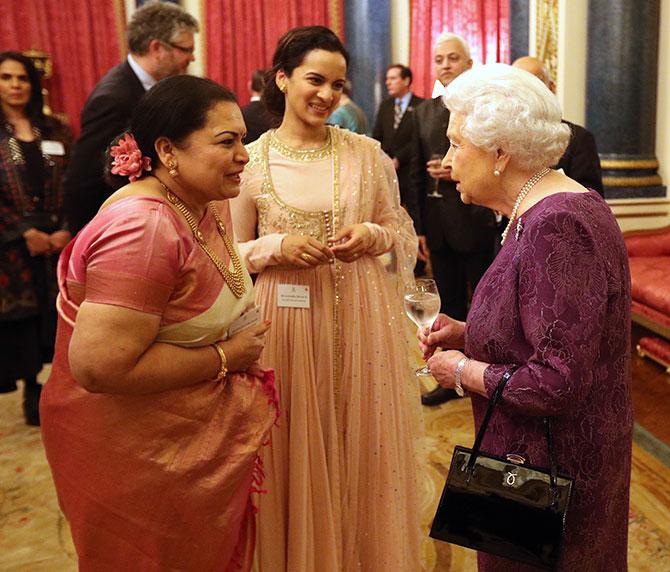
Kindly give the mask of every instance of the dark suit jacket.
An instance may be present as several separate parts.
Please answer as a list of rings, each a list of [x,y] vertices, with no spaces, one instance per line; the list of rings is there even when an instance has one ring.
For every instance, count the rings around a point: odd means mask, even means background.
[[[564,120],[562,122],[570,127],[572,134],[570,142],[564,154],[555,168],[562,169],[566,175],[586,187],[596,191],[603,197],[603,187],[600,162],[594,137],[587,129]]]
[[[74,147],[69,166],[64,176],[64,212],[73,235],[92,219],[103,202],[114,191],[105,182],[103,172],[105,151],[114,137],[128,128],[133,109],[145,91],[141,83],[127,61],[113,68],[100,80],[87,100],[81,114],[81,134]]]
[[[402,203],[407,205],[407,195],[410,182],[410,169],[412,150],[411,140],[413,123],[412,116],[417,106],[425,100],[413,94],[408,106],[402,118],[397,130],[393,129],[395,98],[390,97],[380,104],[374,126],[373,137],[380,142],[383,150],[392,158],[397,158],[400,166],[397,172]]]
[[[245,144],[251,143],[260,137],[264,133],[273,127],[274,122],[273,118],[266,109],[264,104],[260,101],[252,101],[241,109],[247,130],[247,135],[245,140]]]
[[[492,249],[496,229],[494,212],[487,208],[462,203],[455,184],[450,181],[437,181],[429,176],[426,169],[426,164],[434,154],[445,155],[449,146],[446,135],[449,119],[449,112],[443,104],[441,97],[430,100],[426,100],[413,112],[412,157],[410,173],[410,195],[408,199],[408,211],[418,213],[418,217],[414,219],[417,234],[426,236],[428,246],[431,251],[438,251],[446,246],[460,253],[484,252]],[[436,188],[443,198],[432,198],[427,196]]]

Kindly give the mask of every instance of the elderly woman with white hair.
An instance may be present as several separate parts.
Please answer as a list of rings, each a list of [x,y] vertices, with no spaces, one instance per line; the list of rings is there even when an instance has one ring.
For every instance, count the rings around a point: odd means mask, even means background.
[[[569,140],[570,129],[561,123],[561,111],[556,99],[541,81],[526,72],[495,63],[462,74],[449,85],[444,100],[451,113],[447,134],[451,145],[443,163],[450,166],[463,202],[491,207],[509,218],[501,250],[475,291],[467,323],[440,314],[429,335],[418,334],[434,378],[444,387],[462,389],[471,395],[476,428],[480,427],[489,399],[505,373],[513,370],[482,444],[482,451],[503,457],[511,453],[524,457],[526,464],[549,467],[543,416],[552,418],[554,444],[559,470],[575,478],[559,570],[625,570],[633,420],[630,392],[630,279],[625,247],[615,219],[602,197],[548,167],[557,163]],[[479,552],[479,571],[530,570],[515,562]]]

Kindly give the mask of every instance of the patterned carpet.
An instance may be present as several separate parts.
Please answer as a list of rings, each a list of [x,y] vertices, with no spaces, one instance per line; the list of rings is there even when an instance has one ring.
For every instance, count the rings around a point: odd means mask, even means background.
[[[76,570],[76,560],[67,525],[59,511],[48,468],[42,449],[39,430],[24,425],[20,405],[20,392],[0,396],[0,570],[7,572],[68,572]],[[630,571],[648,572],[670,571],[670,470],[638,446],[634,446],[629,548]],[[425,443],[428,459],[422,507],[426,532],[436,505],[455,444],[472,445],[473,435],[469,400],[465,399],[425,411],[426,438]],[[476,570],[474,552],[426,538],[423,548],[425,571],[440,571],[467,572]]]

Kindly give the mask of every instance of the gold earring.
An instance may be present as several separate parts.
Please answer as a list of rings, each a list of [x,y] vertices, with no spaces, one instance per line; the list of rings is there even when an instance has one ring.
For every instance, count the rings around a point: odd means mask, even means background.
[[[282,84],[280,87],[280,91],[285,94],[286,93],[286,89],[287,89],[285,84]]]
[[[168,173],[172,178],[174,178],[178,175],[177,166],[175,162],[171,160],[170,159],[167,163]]]

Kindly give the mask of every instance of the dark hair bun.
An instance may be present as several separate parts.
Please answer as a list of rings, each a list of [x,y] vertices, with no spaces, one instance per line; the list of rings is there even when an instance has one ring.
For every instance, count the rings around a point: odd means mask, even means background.
[[[305,57],[310,51],[319,49],[331,52],[337,52],[342,54],[348,66],[349,63],[349,54],[335,33],[331,30],[323,26],[307,26],[290,30],[279,39],[273,59],[273,66],[267,74],[262,98],[268,110],[275,116],[282,117],[285,111],[285,97],[276,84],[275,78],[278,71],[281,70],[289,77],[295,69],[301,65]]]
[[[165,137],[177,145],[181,144],[187,137],[204,126],[210,109],[220,102],[228,102],[237,103],[234,93],[228,89],[208,79],[187,75],[180,75],[163,79],[143,95],[133,113],[129,130],[133,135],[143,156],[149,157],[153,169],[158,165],[158,158],[155,148],[155,143],[158,138]],[[128,183],[128,178],[111,174],[111,158],[110,151],[127,132],[120,134],[111,142],[106,154],[105,176],[109,183],[116,188]]]

